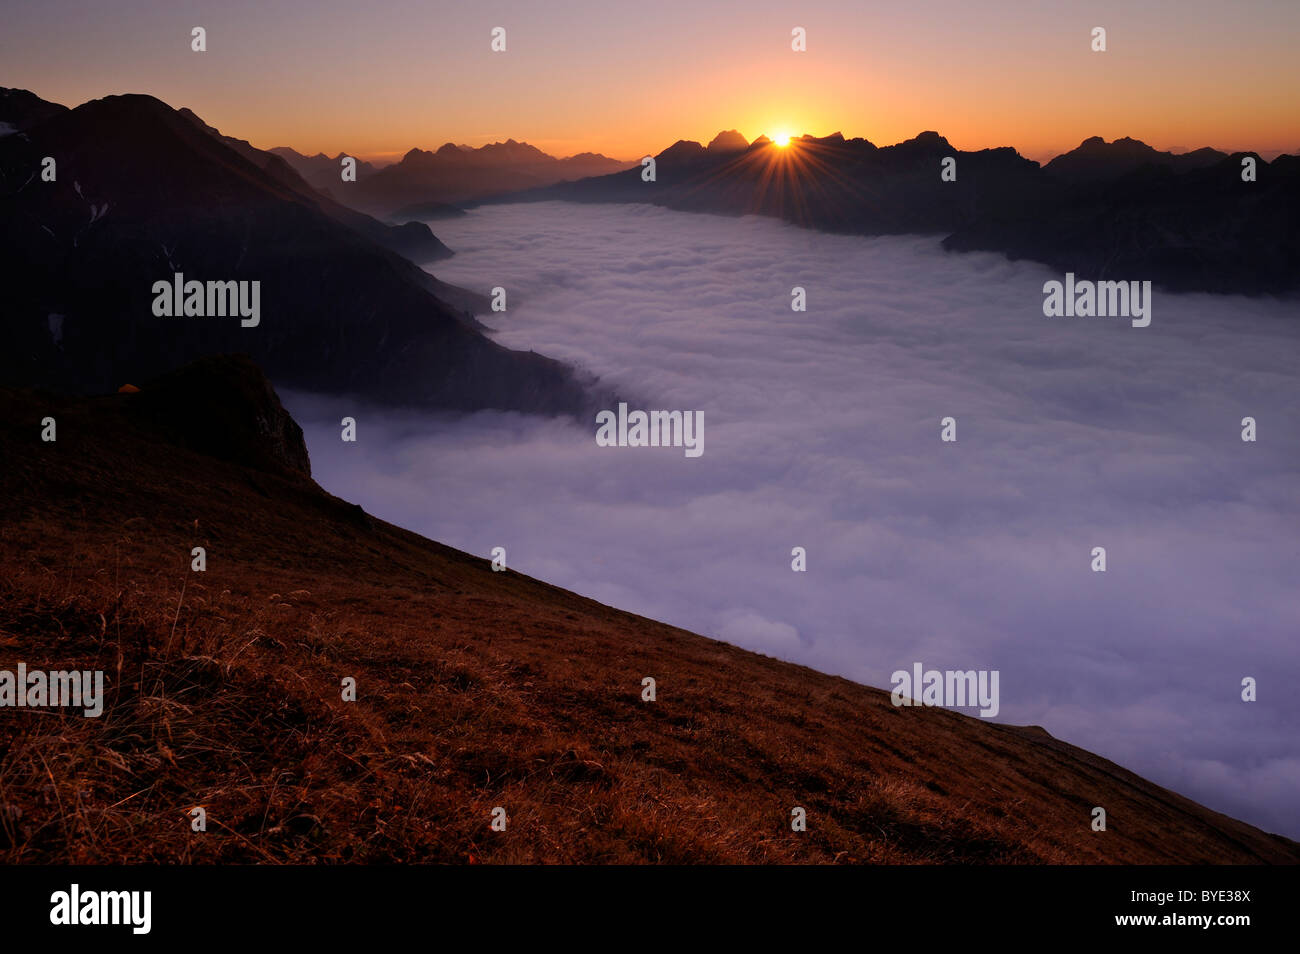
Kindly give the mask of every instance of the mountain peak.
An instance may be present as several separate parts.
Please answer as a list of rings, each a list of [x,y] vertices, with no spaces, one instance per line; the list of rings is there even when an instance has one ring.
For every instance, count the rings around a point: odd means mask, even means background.
[[[697,159],[705,154],[705,147],[697,141],[689,140],[679,140],[671,146],[659,153],[657,158],[661,160],[686,160]]]
[[[914,145],[926,148],[939,148],[952,149],[951,144],[941,135],[935,131],[923,131],[913,138],[900,145]]]
[[[485,145],[474,151],[479,157],[496,161],[509,163],[554,161],[554,158],[531,144],[515,140],[511,138],[503,142],[496,142]]]
[[[711,140],[706,148],[710,152],[718,153],[723,152],[740,152],[748,148],[749,144],[743,136],[736,130],[732,129],[720,132]]]

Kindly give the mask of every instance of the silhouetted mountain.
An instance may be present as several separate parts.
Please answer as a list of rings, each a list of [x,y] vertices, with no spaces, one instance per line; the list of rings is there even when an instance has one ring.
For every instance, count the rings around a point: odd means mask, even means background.
[[[467,150],[462,147],[453,147],[452,158],[468,160],[475,159],[481,164],[500,166],[515,166],[562,161],[557,160],[530,144],[509,139],[505,142],[487,144],[476,150]],[[442,148],[453,145],[449,143]]]
[[[280,146],[265,151],[281,157],[291,165],[314,189],[336,195],[338,189],[345,186],[341,178],[343,152],[332,158],[322,153],[311,156],[304,155],[289,147]],[[359,181],[373,174],[377,169],[372,164],[358,159],[356,163],[356,176]]]
[[[397,163],[379,170],[339,196],[348,203],[376,214],[384,214],[398,208],[425,203],[458,203],[502,193],[605,174],[626,168],[630,164],[596,154],[584,153],[563,159],[552,157],[533,146],[511,140],[504,143],[493,143],[474,149],[447,143],[434,152],[413,148]]]
[[[0,88],[0,135],[7,135],[21,132],[32,124],[66,111],[68,107],[43,100],[28,90],[5,88]]]
[[[864,139],[801,136],[782,149],[761,136],[740,153],[680,140],[656,156],[656,181],[644,181],[640,166],[619,173],[497,197],[490,201],[547,200],[654,203],[685,211],[776,216],[810,228],[870,235],[907,233],[942,234],[949,250],[987,250],[1039,261],[1086,278],[1149,279],[1167,289],[1246,293],[1282,293],[1300,289],[1300,184],[1293,157],[1280,157],[1270,164],[1257,157],[1258,181],[1241,181],[1241,154],[1230,157],[1209,148],[1175,156],[1128,138],[1109,144],[1096,137],[1041,168],[1008,147],[969,152],[956,149],[936,132],[929,131],[894,146],[878,147]],[[944,161],[955,159],[955,182],[940,178]]]
[[[945,247],[957,251],[985,250],[1038,261],[1087,278],[1150,279],[1168,290],[1255,294],[1284,294],[1300,289],[1300,159],[1279,156],[1270,165],[1254,154],[1258,181],[1242,182],[1242,154],[1223,156],[1211,165],[1200,165],[1210,151],[1201,150],[1178,171],[1164,160],[1121,172],[1122,159],[1104,173],[1101,165],[1080,161],[1027,187],[1023,199],[963,227],[945,240]]]
[[[98,99],[30,126],[25,136],[0,137],[0,269],[6,290],[5,348],[0,350],[0,380],[85,391],[102,391],[165,372],[188,360],[215,353],[247,352],[282,385],[448,408],[497,408],[547,412],[575,411],[586,399],[567,368],[537,354],[508,351],[484,337],[471,313],[457,310],[437,296],[448,289],[415,265],[340,221],[327,199],[283,178],[288,168],[264,168],[231,145],[153,97],[130,95]],[[260,282],[260,322],[243,328],[239,317],[156,317],[154,284],[179,274],[188,282]],[[39,170],[46,155],[57,160],[57,181],[42,182]]]
[[[564,198],[577,201],[643,201],[689,211],[771,215],[819,229],[874,234],[917,232],[949,232],[958,223],[978,215],[980,211],[1012,200],[1011,192],[1039,167],[1010,149],[960,152],[935,133],[926,133],[898,145],[881,148],[862,138],[847,140],[839,132],[822,138],[803,136],[780,148],[761,136],[741,152],[706,148],[695,141],[679,141],[656,156],[656,181],[643,181],[641,166],[620,173],[531,191],[505,200]],[[957,156],[959,173],[957,182],[940,182],[940,158]]]
[[[700,142],[692,140],[679,140],[659,154],[656,159],[679,169],[716,161],[719,156],[710,153]]]
[[[737,130],[728,130],[719,133],[706,147],[710,153],[731,153],[744,151],[750,145]]]
[[[310,198],[329,216],[419,264],[449,258],[453,254],[423,223],[409,222],[399,227],[391,226],[336,201],[328,190],[320,190],[309,184],[286,159],[269,151],[259,150],[246,141],[224,135],[217,129],[207,124],[186,107],[178,112],[258,166],[282,184]],[[342,189],[352,184],[339,182]]]
[[[1078,148],[1055,158],[1044,167],[1045,173],[1054,178],[1076,182],[1117,179],[1147,165],[1168,167],[1177,172],[1185,172],[1213,165],[1226,158],[1226,154],[1213,149],[1205,148],[1179,155],[1159,151],[1138,140],[1125,137],[1108,144],[1100,137],[1094,136],[1084,141]]]

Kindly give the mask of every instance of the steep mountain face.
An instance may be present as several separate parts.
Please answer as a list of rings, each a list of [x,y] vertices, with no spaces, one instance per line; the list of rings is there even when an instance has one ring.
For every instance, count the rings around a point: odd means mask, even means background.
[[[613,609],[386,524],[317,488],[272,391],[248,363],[220,357],[141,385],[140,392],[83,399],[0,387],[0,669],[99,669],[105,672],[104,713],[97,719],[10,708],[0,752],[0,860],[10,863],[609,862],[1296,864],[1300,846],[1201,806],[1037,728],[995,724],[937,708],[894,708],[888,693],[773,659]],[[185,811],[203,804],[209,832],[193,838]],[[493,806],[506,807],[509,834],[488,830]],[[1091,830],[1092,806],[1106,808],[1108,831]],[[807,831],[791,831],[793,806],[807,811]],[[57,442],[40,440],[46,416],[57,419]],[[340,682],[356,679],[356,702],[341,701]],[[191,571],[193,547],[205,548],[206,571]],[[646,676],[656,680],[655,701],[641,699]],[[165,412],[182,401],[196,413]]]
[[[419,264],[449,258],[453,253],[421,222],[407,221],[401,226],[388,225],[336,201],[328,190],[321,190],[313,186],[283,157],[268,151],[258,150],[246,141],[223,135],[185,107],[179,113],[253,163],[281,184],[307,197],[330,217]],[[341,183],[337,164],[334,175],[337,184],[341,189],[353,183]]]
[[[1167,290],[1279,295],[1300,290],[1300,159],[1283,156],[1268,164],[1256,155],[1257,181],[1242,182],[1242,154],[1230,156],[1207,148],[1180,155],[1161,152],[1131,138],[1109,143],[1094,137],[1042,168],[1007,147],[970,152],[957,150],[936,132],[925,132],[908,141],[883,148],[861,139],[801,137],[781,149],[762,136],[742,151],[730,133],[720,134],[707,148],[694,141],[679,141],[656,156],[656,182],[644,182],[640,169],[498,197],[492,201],[564,200],[610,202],[650,202],[685,211],[772,215],[807,227],[869,235],[915,233],[944,235],[947,249],[994,251],[1042,262],[1087,279],[1152,280]],[[942,162],[955,159],[955,182],[941,179]]]
[[[282,385],[332,393],[353,393],[378,400],[457,409],[497,408],[553,413],[571,413],[587,403],[581,387],[564,367],[542,356],[509,351],[484,338],[470,313],[437,297],[450,288],[348,224],[358,215],[312,192],[284,163],[264,168],[260,150],[246,156],[198,123],[150,96],[116,96],[88,103],[29,126],[25,133],[0,138],[0,270],[9,293],[5,313],[6,347],[0,350],[0,380],[92,392],[155,376],[204,354],[247,352]],[[250,299],[256,281],[260,309],[256,324],[245,327],[240,317],[158,317],[156,283],[172,281],[177,273],[187,282],[241,282]],[[41,181],[43,157],[56,159],[57,181]]]
[[[413,148],[396,164],[383,168],[356,184],[358,188],[339,193],[340,199],[375,214],[388,214],[396,209],[421,203],[455,204],[501,193],[544,186],[558,182],[602,175],[626,168],[629,164],[596,154],[585,153],[561,159],[550,156],[533,146],[510,139],[504,143],[494,143],[475,149],[448,143],[433,152]]]

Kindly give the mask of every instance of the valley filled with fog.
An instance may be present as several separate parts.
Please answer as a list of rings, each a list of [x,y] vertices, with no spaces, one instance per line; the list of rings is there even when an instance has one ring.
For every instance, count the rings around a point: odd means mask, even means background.
[[[636,408],[703,412],[703,455],[689,458],[680,447],[597,447],[595,422],[500,413],[454,416],[387,409],[295,392],[281,394],[306,433],[316,480],[374,515],[485,558],[502,546],[511,568],[617,607],[887,690],[895,669],[999,669],[1002,723],[1035,724],[1192,798],[1270,830],[1299,837],[1300,748],[1294,740],[1300,701],[1285,689],[1300,677],[1294,646],[1300,620],[1300,319],[1294,302],[1154,292],[1149,328],[1118,318],[1044,318],[1042,283],[1063,275],[991,254],[945,254],[937,237],[865,238],[809,232],[770,219],[694,215],[645,206],[545,203],[480,207],[463,218],[429,223],[456,256],[431,268],[438,278],[484,294],[504,286],[509,310],[479,316],[502,345],[553,356],[597,377]],[[356,417],[357,443],[341,442],[339,419]],[[1241,702],[1241,680],[1258,679],[1259,702]],[[1107,572],[1091,571],[1093,547],[1106,547]],[[939,440],[943,417],[955,418],[957,442]],[[791,311],[792,287],[806,289],[807,312]],[[806,549],[807,572],[791,571],[792,547]],[[1258,441],[1240,440],[1245,416],[1257,419]]]

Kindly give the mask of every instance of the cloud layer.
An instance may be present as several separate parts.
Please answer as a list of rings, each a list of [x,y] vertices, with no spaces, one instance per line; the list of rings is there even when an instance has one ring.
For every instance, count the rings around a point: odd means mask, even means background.
[[[1041,312],[1046,268],[990,255],[945,255],[934,238],[869,239],[813,233],[764,219],[692,215],[648,207],[545,204],[491,207],[433,225],[458,256],[438,267],[439,278],[482,291],[505,286],[510,310],[486,318],[506,346],[533,349],[580,366],[654,408],[704,411],[705,455],[690,460],[677,448],[597,448],[594,424],[495,413],[453,418],[379,410],[292,393],[284,397],[306,430],[316,476],[324,487],[391,521],[482,556],[504,545],[510,567],[628,610],[882,688],[898,668],[1000,669],[1002,722],[1033,723],[1213,807],[1273,830],[1300,837],[1300,745],[1297,572],[1300,565],[1300,323],[1294,303],[1155,293],[1150,328],[1133,329],[1125,319],[1046,319]],[[342,414],[358,418],[358,444],[338,440]],[[940,418],[956,418],[958,442],[940,442]],[[1259,680],[1259,702],[1240,701],[1244,676]],[[1258,419],[1258,442],[1240,441],[1242,417]],[[1107,548],[1107,573],[1090,571],[1092,547]],[[807,573],[791,572],[793,546],[807,548]],[[794,285],[807,289],[807,313],[789,308]]]

